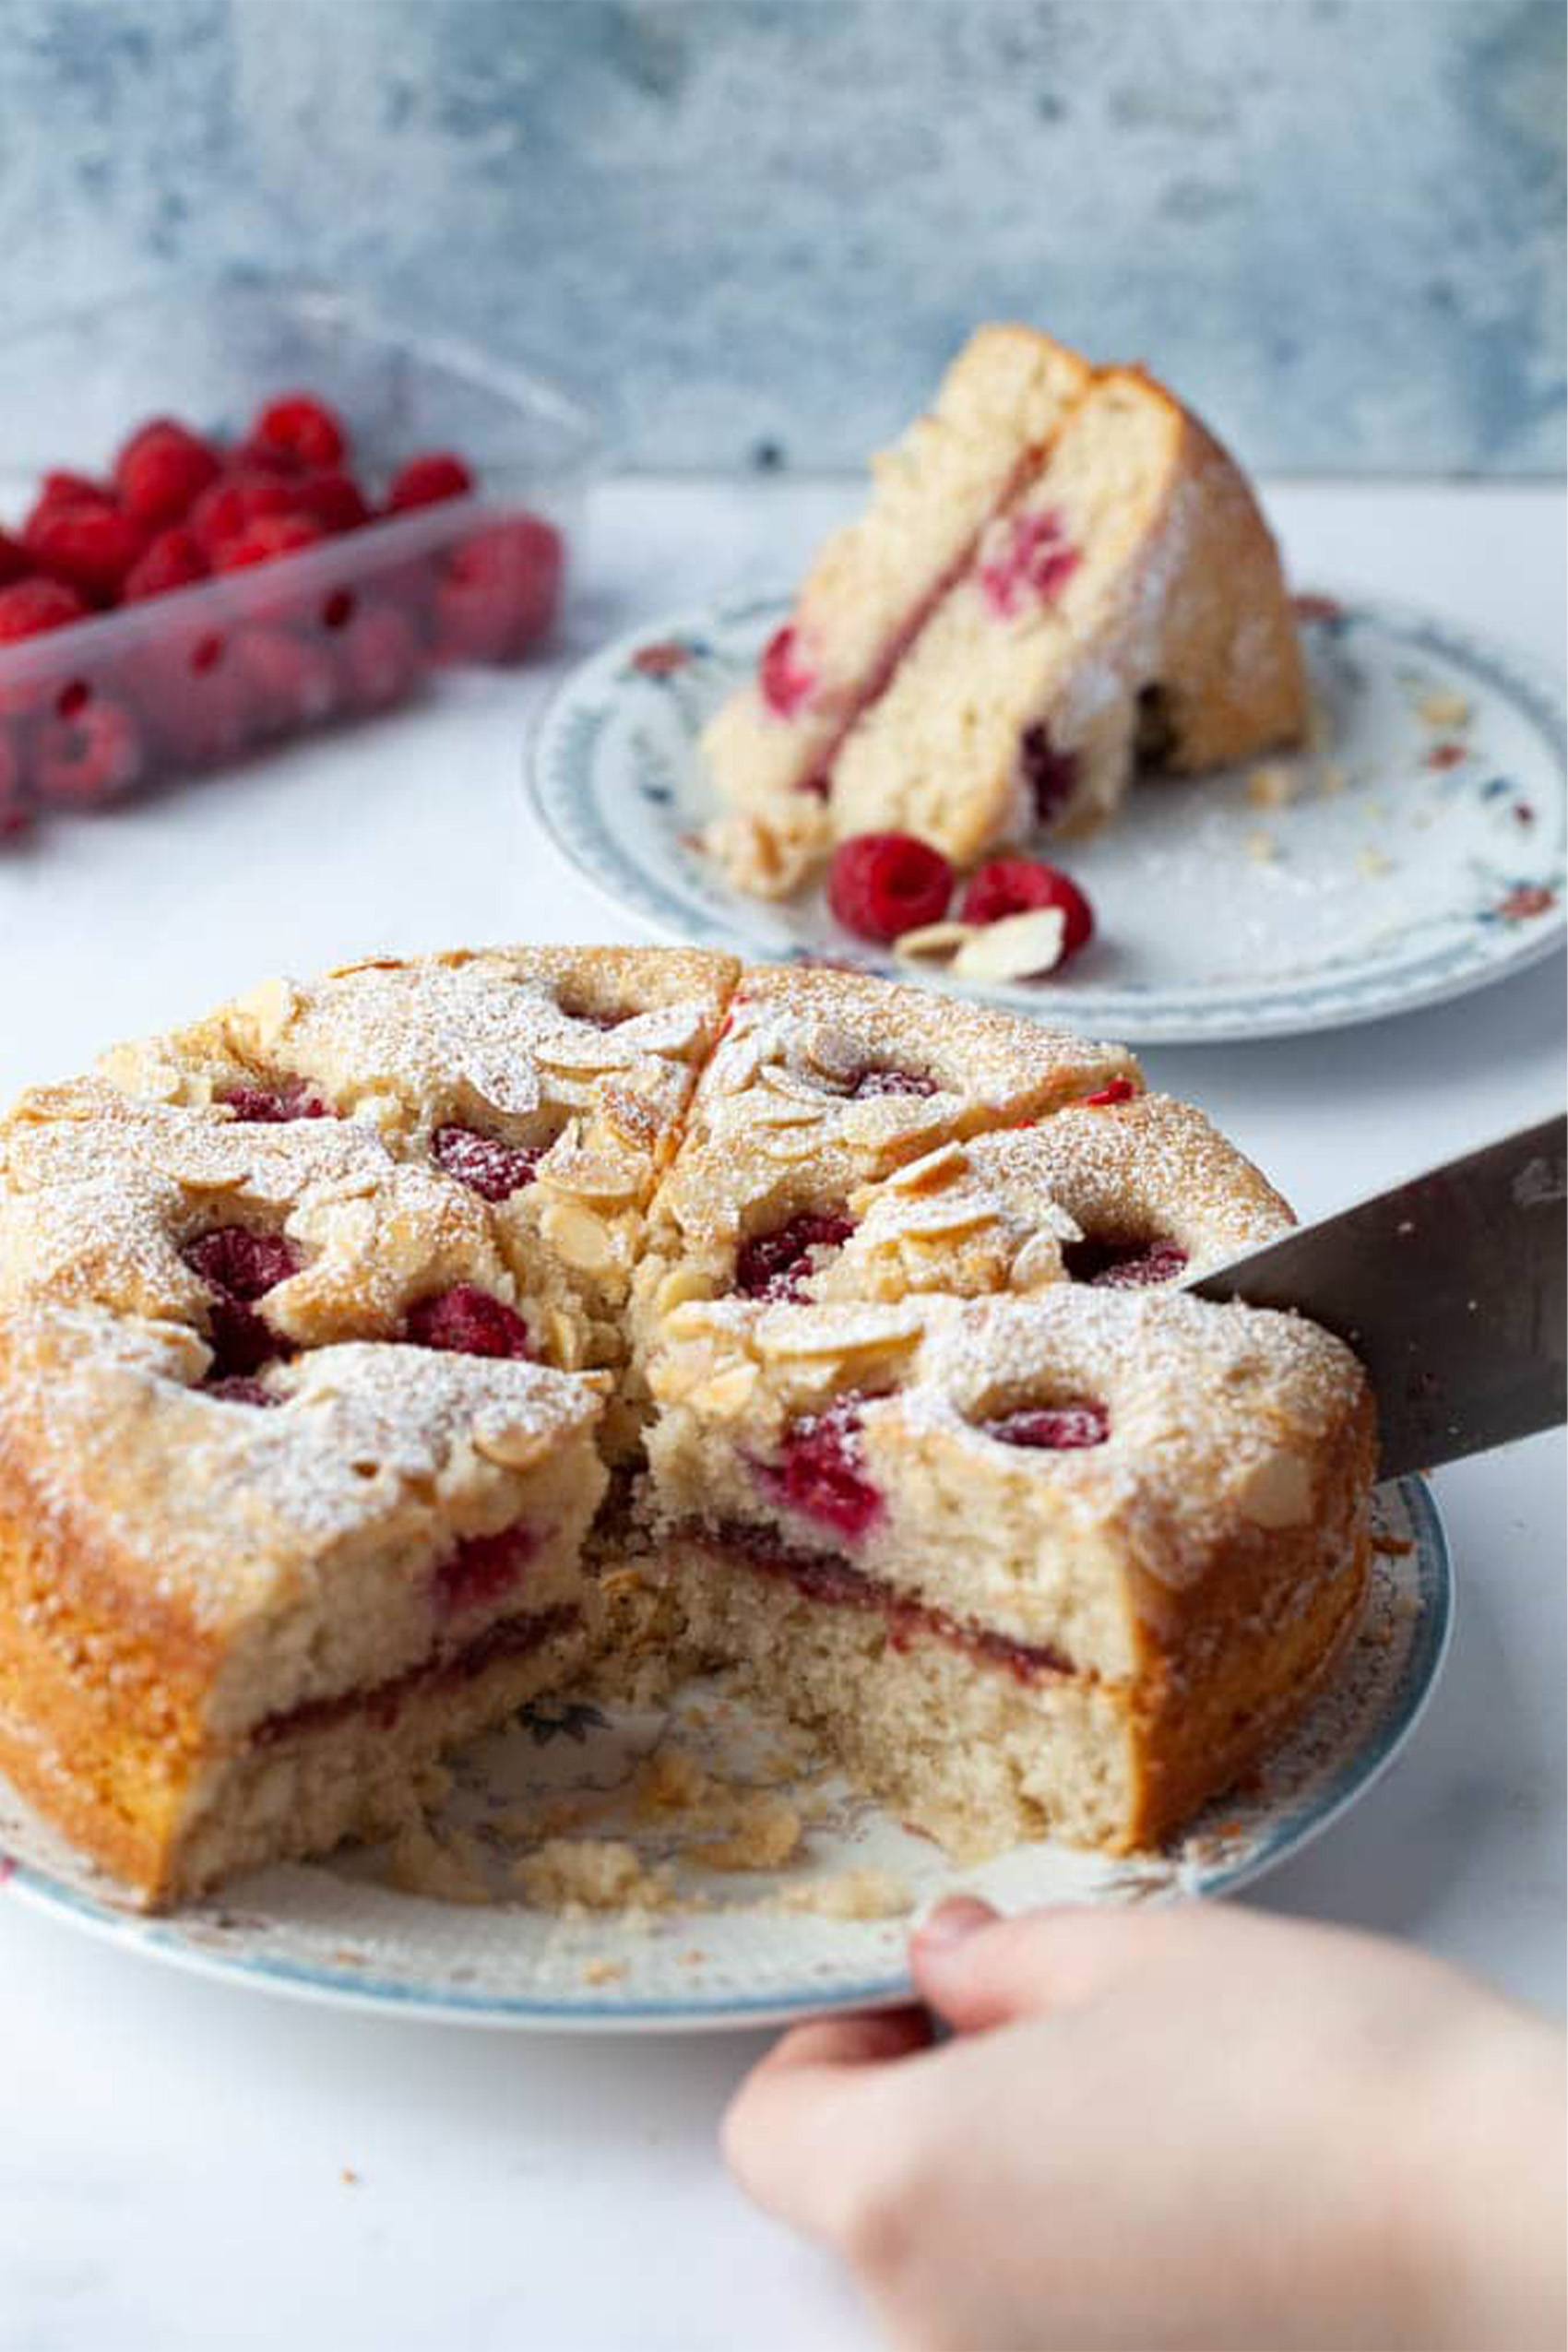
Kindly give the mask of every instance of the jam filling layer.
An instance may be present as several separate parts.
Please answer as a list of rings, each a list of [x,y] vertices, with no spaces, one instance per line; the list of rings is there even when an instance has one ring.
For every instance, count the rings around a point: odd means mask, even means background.
[[[309,1701],[263,1718],[252,1733],[251,1745],[266,1748],[293,1737],[327,1729],[355,1716],[365,1715],[381,1728],[391,1728],[408,1700],[429,1693],[460,1688],[499,1660],[521,1657],[577,1626],[581,1612],[576,1604],[563,1603],[549,1609],[501,1619],[457,1648],[442,1647],[418,1665],[377,1685]]]
[[[674,1534],[725,1562],[740,1562],[753,1571],[790,1584],[802,1598],[815,1604],[881,1614],[886,1621],[889,1644],[897,1652],[909,1651],[918,1640],[934,1640],[963,1651],[982,1664],[1005,1670],[1025,1685],[1077,1673],[1071,1660],[1053,1645],[1030,1644],[956,1617],[944,1610],[913,1600],[885,1582],[851,1566],[839,1552],[797,1549],[783,1543],[772,1528],[728,1520],[715,1525],[693,1521],[680,1524]]]

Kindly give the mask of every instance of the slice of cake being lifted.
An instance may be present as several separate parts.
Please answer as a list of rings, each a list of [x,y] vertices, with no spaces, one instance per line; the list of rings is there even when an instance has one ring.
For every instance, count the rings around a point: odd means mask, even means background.
[[[814,746],[807,790],[785,759],[800,719],[773,706],[771,730],[738,718],[766,699],[749,687],[718,716],[705,742],[725,814],[709,830],[709,846],[739,885],[767,894],[792,888],[837,841],[868,832],[909,831],[964,866],[1039,831],[1083,832],[1104,821],[1139,772],[1195,772],[1298,741],[1306,723],[1305,686],[1294,623],[1274,541],[1245,480],[1223,449],[1175,398],[1138,369],[1084,370],[1049,436],[994,463],[993,479],[1005,484],[964,560],[922,601],[834,737]],[[821,565],[808,583],[814,642],[824,643],[846,622],[823,594]],[[874,552],[882,538],[876,503],[855,529]]]

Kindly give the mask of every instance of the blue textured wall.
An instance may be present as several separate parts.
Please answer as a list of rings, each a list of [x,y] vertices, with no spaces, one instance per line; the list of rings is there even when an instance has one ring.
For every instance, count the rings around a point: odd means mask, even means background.
[[[401,310],[548,362],[600,397],[628,454],[651,465],[742,465],[763,449],[803,466],[853,463],[909,410],[973,319],[1004,314],[1038,319],[1101,357],[1147,357],[1261,465],[1283,469],[1555,470],[1563,456],[1562,10],[1558,0],[6,0],[0,53],[0,286],[10,315],[184,269],[276,263],[354,280]]]

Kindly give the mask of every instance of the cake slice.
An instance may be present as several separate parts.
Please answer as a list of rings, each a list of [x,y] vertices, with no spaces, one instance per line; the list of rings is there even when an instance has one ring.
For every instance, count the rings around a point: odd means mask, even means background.
[[[760,675],[720,710],[703,741],[721,808],[707,843],[735,884],[764,896],[790,891],[845,838],[886,831],[914,833],[963,866],[1040,831],[1084,832],[1112,814],[1134,774],[1199,771],[1299,740],[1307,716],[1300,647],[1274,541],[1245,479],[1216,440],[1170,393],[1138,368],[1092,369],[1026,329],[982,330],[954,369],[959,378],[997,333],[1015,355],[1037,344],[1051,388],[1048,426],[998,405],[985,414],[986,496],[951,496],[942,463],[920,469],[921,492],[886,512],[881,493],[845,538],[853,564],[830,541],[789,625],[767,647]],[[885,626],[873,583],[898,576],[919,581],[895,628]],[[854,648],[852,690],[838,689],[837,647]]]
[[[503,1269],[502,1294],[528,1321],[535,1351],[562,1367],[618,1364],[624,1354],[621,1321],[647,1202],[678,1139],[688,1097],[721,1025],[739,966],[727,956],[694,950],[508,948],[350,964],[310,984],[277,979],[194,1027],[105,1056],[104,1076],[133,1099],[201,1108],[222,1105],[257,1136],[288,1132],[307,1149],[313,1129],[335,1120],[379,1139],[393,1160],[462,1195]],[[488,1262],[477,1261],[469,1280],[495,1289]]]
[[[0,1317],[0,1768],[95,1859],[159,1905],[181,1900],[249,1863],[325,1851],[348,1833],[374,1835],[403,1819],[437,1755],[577,1671],[587,1653],[594,1601],[578,1571],[578,1546],[605,1485],[594,1444],[603,1380],[400,1346],[329,1346],[212,1392],[202,1341],[187,1325],[34,1303]]]
[[[790,890],[830,843],[833,832],[824,795],[837,747],[860,713],[876,698],[928,614],[972,559],[984,528],[1031,472],[1090,377],[1085,362],[1049,338],[1023,327],[992,326],[978,331],[948,369],[932,409],[873,461],[873,498],[866,514],[828,539],[799,593],[790,619],[768,642],[754,679],[723,707],[706,733],[705,747],[727,809],[714,844],[737,879],[765,896]]]
[[[895,1300],[917,1292],[975,1297],[1009,1291],[1025,1296],[1065,1280],[1099,1288],[1146,1288],[1181,1280],[1279,1236],[1295,1222],[1289,1206],[1255,1167],[1194,1107],[1165,1096],[1128,1093],[1120,1099],[1070,1106],[1026,1128],[953,1141],[849,1198],[852,1228],[830,1260],[796,1285],[790,1294],[802,1300]]]
[[[1136,1064],[1126,1050],[861,975],[818,967],[761,967],[742,974],[724,1035],[694,1095],[683,1140],[654,1198],[635,1292],[634,1323],[641,1353],[656,1352],[660,1315],[681,1301],[735,1293],[751,1298],[796,1296],[854,1229],[850,1196],[956,1139],[1043,1117],[1071,1101],[1109,1089],[1134,1094],[1142,1087]]]
[[[1296,632],[1273,540],[1244,479],[1223,450],[1177,400],[1140,371],[1118,369],[1098,374],[1064,425],[1043,469],[985,532],[975,561],[930,618],[879,697],[847,735],[833,766],[829,807],[835,838],[889,829],[914,832],[962,866],[1039,831],[1084,833],[1111,815],[1137,771],[1197,772],[1298,740],[1305,721],[1304,683]]]
[[[1368,1384],[1343,1345],[1301,1319],[1172,1295],[1058,1287],[1035,1299],[844,1308],[696,1301],[676,1312],[672,1345],[653,1372],[662,1411],[648,1438],[659,1568],[679,1610],[691,1655],[740,1666],[760,1702],[817,1733],[856,1780],[959,1853],[980,1853],[1045,1833],[1117,1851],[1150,1845],[1250,1766],[1320,1685],[1365,1587],[1374,1433]]]

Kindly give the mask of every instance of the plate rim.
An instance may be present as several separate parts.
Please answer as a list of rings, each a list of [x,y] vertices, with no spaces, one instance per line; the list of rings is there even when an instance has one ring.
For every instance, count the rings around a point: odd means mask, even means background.
[[[1146,1008],[1109,987],[1076,998],[1021,1004],[1016,993],[958,991],[958,1001],[989,1004],[1078,1030],[1115,1035],[1133,1045],[1206,1045],[1323,1033],[1418,1012],[1512,978],[1560,950],[1568,935],[1568,887],[1563,887],[1550,914],[1509,933],[1506,950],[1478,956],[1468,941],[1420,954],[1368,992],[1365,981],[1308,983],[1317,1009],[1303,1009],[1282,991],[1277,1002],[1243,1003],[1234,992],[1218,997],[1212,1015],[1189,1002],[1185,1012],[1160,1013],[1158,992],[1151,992]],[[790,608],[788,593],[735,590],[654,614],[588,651],[533,705],[523,732],[524,802],[558,854],[603,902],[659,939],[697,943],[753,959],[779,960],[780,950],[746,930],[740,900],[715,912],[672,896],[624,859],[623,879],[598,862],[564,818],[550,790],[548,770],[559,730],[593,682],[651,643],[778,618]],[[1407,636],[1436,632],[1455,658],[1490,673],[1493,690],[1506,695],[1542,737],[1568,790],[1568,676],[1545,658],[1430,606],[1331,580],[1310,593],[1360,612]],[[888,965],[888,975],[919,981],[919,976]],[[884,968],[873,956],[866,968]]]
[[[814,1984],[794,1995],[719,1996],[682,2000],[610,1996],[586,2001],[422,1987],[353,1969],[338,1970],[273,1955],[213,1952],[183,1935],[176,1918],[128,1912],[102,1904],[25,1862],[0,1855],[0,1892],[135,1955],[232,1987],[380,2017],[482,2029],[580,2034],[692,2032],[755,2029],[833,2013],[902,2006],[915,1996],[907,1966]],[[1455,1606],[1452,1549],[1439,1505],[1426,1476],[1409,1475],[1388,1483],[1409,1520],[1420,1575],[1416,1629],[1386,1706],[1367,1740],[1336,1772],[1324,1793],[1285,1812],[1262,1846],[1233,1865],[1203,1871],[1194,1883],[1154,1883],[1143,1900],[1156,1905],[1196,1895],[1210,1900],[1234,1894],[1301,1854],[1376,1786],[1404,1752],[1437,1689],[1452,1640]]]

